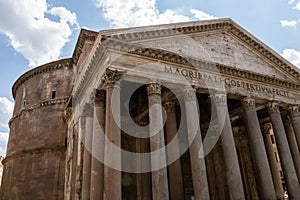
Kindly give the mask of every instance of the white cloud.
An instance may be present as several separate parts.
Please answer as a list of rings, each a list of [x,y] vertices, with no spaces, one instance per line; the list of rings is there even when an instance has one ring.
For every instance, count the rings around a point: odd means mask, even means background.
[[[62,48],[69,39],[72,33],[72,29],[76,27],[77,28],[76,14],[71,12],[63,7],[58,7],[48,8],[46,0],[29,0],[25,1],[13,0],[8,1],[6,0],[0,0],[0,32],[4,33],[10,39],[10,43],[15,50],[23,55],[29,62],[29,66],[36,66],[56,59],[59,57]],[[58,17],[59,21],[51,20],[47,15],[52,18]]]
[[[0,156],[3,156],[3,158],[6,154],[7,144],[9,135],[8,132],[0,132]]]
[[[217,18],[202,11],[201,10],[191,9],[190,11],[193,15],[194,13],[194,17],[200,20],[206,20],[213,19],[217,19]]]
[[[300,51],[298,51],[294,49],[285,49],[281,55],[295,65],[299,68],[300,68]]]
[[[287,21],[289,20],[281,20],[280,22],[282,27],[291,27],[296,29],[296,26],[298,22],[295,20]]]
[[[288,5],[289,3],[289,5],[294,3],[295,0],[289,0]]]
[[[183,15],[173,10],[168,9],[163,12],[159,11],[156,6],[156,0],[138,0],[140,1],[132,0],[96,0],[97,4],[96,4],[98,8],[102,8],[104,17],[112,26],[117,28],[122,27],[138,26],[159,24],[190,21],[193,20],[189,16]],[[212,19],[213,16],[207,14],[201,11],[195,10],[194,9],[190,11],[197,19]]]
[[[293,9],[300,10],[300,0]]]
[[[8,122],[12,115],[14,104],[14,103],[9,100],[5,97],[0,97],[0,129],[1,127],[4,128],[8,128]]]

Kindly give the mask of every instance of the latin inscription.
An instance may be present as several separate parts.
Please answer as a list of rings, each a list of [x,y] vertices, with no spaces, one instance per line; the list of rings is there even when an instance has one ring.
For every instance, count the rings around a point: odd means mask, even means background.
[[[288,91],[286,91],[274,88],[264,86],[242,81],[229,78],[225,78],[220,76],[214,75],[209,74],[191,70],[183,69],[168,67],[165,66],[165,68],[164,72],[166,73],[173,74],[193,79],[204,80],[204,81],[219,84],[224,84],[230,87],[243,88],[246,90],[253,92],[265,93],[267,94],[276,95],[280,96],[287,97],[289,96]]]

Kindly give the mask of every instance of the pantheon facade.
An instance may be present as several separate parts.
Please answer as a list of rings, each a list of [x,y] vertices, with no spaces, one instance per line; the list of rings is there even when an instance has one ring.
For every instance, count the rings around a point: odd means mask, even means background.
[[[7,154],[3,161],[4,170],[0,192],[0,199],[29,199],[136,200],[152,200],[265,199],[300,199],[300,71],[270,48],[230,19],[210,20],[120,29],[104,30],[99,32],[81,30],[72,57],[45,64],[25,73],[14,83],[13,90],[15,105],[13,116],[9,122],[10,132]]]

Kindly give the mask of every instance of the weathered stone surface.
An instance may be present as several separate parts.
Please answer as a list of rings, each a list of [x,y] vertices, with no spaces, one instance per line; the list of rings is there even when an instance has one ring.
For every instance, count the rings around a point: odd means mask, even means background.
[[[4,165],[3,184],[0,191],[0,199],[62,199],[64,192],[64,180],[66,149],[65,142],[67,135],[67,125],[63,118],[64,114],[64,110],[71,91],[71,83],[73,72],[70,64],[70,60],[63,60],[44,65],[28,72],[19,78],[14,85],[13,92],[15,99],[15,106],[13,116],[10,122],[10,133],[6,157],[4,161]]]
[[[65,59],[44,65],[27,72],[18,79],[13,87],[13,95],[15,99],[15,108],[10,124],[10,136],[8,145],[7,156],[4,160],[3,182],[0,191],[0,199],[76,199],[101,198],[113,200],[118,199],[175,199],[183,195],[187,199],[230,199],[257,198],[254,173],[260,175],[269,170],[265,164],[266,158],[259,155],[266,147],[277,197],[282,197],[283,192],[275,158],[268,140],[264,148],[257,120],[262,120],[266,123],[273,122],[282,158],[285,154],[289,144],[283,136],[284,131],[280,117],[281,108],[300,106],[300,71],[230,19],[214,20],[101,31],[97,32],[82,30],[71,59]],[[86,103],[95,103],[94,89],[103,90],[109,95],[100,116],[94,115],[105,123],[105,135],[116,145],[129,151],[146,152],[158,150],[171,140],[176,129],[184,133],[182,137],[194,131],[198,124],[202,127],[209,123],[211,115],[217,115],[219,125],[223,120],[224,124],[221,137],[216,139],[217,145],[206,161],[211,168],[206,171],[205,160],[199,154],[199,145],[202,141],[201,131],[197,130],[196,140],[190,141],[192,146],[182,152],[183,144],[190,138],[180,138],[178,150],[184,154],[176,164],[176,169],[166,166],[156,171],[137,174],[121,172],[103,164],[103,182],[92,172],[102,172],[102,164],[86,157],[88,150],[85,145],[84,135],[87,130],[94,130],[94,136],[98,130],[92,121],[85,123],[83,110]],[[149,110],[155,103],[160,105],[170,97],[170,88],[174,89],[180,105],[171,111],[166,106],[167,112],[174,112],[172,123],[163,124],[163,119],[167,116],[164,109]],[[281,159],[288,186],[290,198],[299,198],[295,174],[285,169],[293,169],[292,156],[288,155],[289,159]],[[131,130],[148,135],[159,132],[151,138],[144,139],[128,136],[119,124],[123,123],[131,117],[140,127]],[[122,154],[105,147],[104,161],[121,163],[127,160]],[[242,108],[240,100],[247,96],[255,99],[258,105],[254,108],[252,104],[246,105],[248,120],[242,121],[240,117]],[[238,127],[244,127],[248,122],[251,136],[235,143],[234,139],[240,139],[240,133],[233,133],[232,127],[233,122]],[[205,97],[210,96],[212,91],[221,91],[227,94],[224,98],[214,97],[218,106],[210,110],[211,105]],[[271,119],[267,118],[266,109],[261,105],[274,100],[280,102],[272,111]],[[134,96],[124,99],[130,89],[123,84],[138,85],[139,100]],[[297,140],[299,135],[299,116],[292,115],[292,121]],[[181,92],[183,88],[196,89],[196,96],[185,96],[186,103]],[[90,141],[93,146],[89,151],[97,152],[103,147],[102,142]],[[156,159],[165,163],[170,156],[179,152],[168,152]],[[260,197],[271,198],[268,187],[261,187]],[[180,175],[180,170],[183,177],[175,188],[173,184],[177,179],[176,174]],[[255,148],[255,159],[251,159],[249,146]],[[151,85],[147,92],[146,85],[150,82],[160,83]],[[207,173],[213,176],[207,185]],[[131,116],[123,116],[127,108]],[[266,180],[260,179],[260,184],[267,184]],[[141,165],[155,164],[155,159],[148,163]],[[184,191],[176,190],[181,184]],[[197,100],[201,105],[199,110],[196,104]],[[172,137],[164,136],[172,131]],[[92,178],[91,185],[85,184]],[[185,104],[186,110],[180,110]],[[113,116],[113,112],[117,112],[117,116]],[[152,119],[151,127],[147,127]],[[254,118],[257,109],[258,116]],[[198,115],[200,109],[201,121]],[[187,115],[185,121],[182,115]],[[149,183],[152,175],[152,185]],[[247,145],[242,141],[249,141]],[[217,190],[219,194],[212,194]]]

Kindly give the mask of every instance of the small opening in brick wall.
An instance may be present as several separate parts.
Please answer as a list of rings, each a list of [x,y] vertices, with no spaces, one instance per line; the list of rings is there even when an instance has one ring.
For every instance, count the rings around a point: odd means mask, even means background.
[[[52,97],[50,98],[54,99],[56,96],[56,91],[52,91]]]

